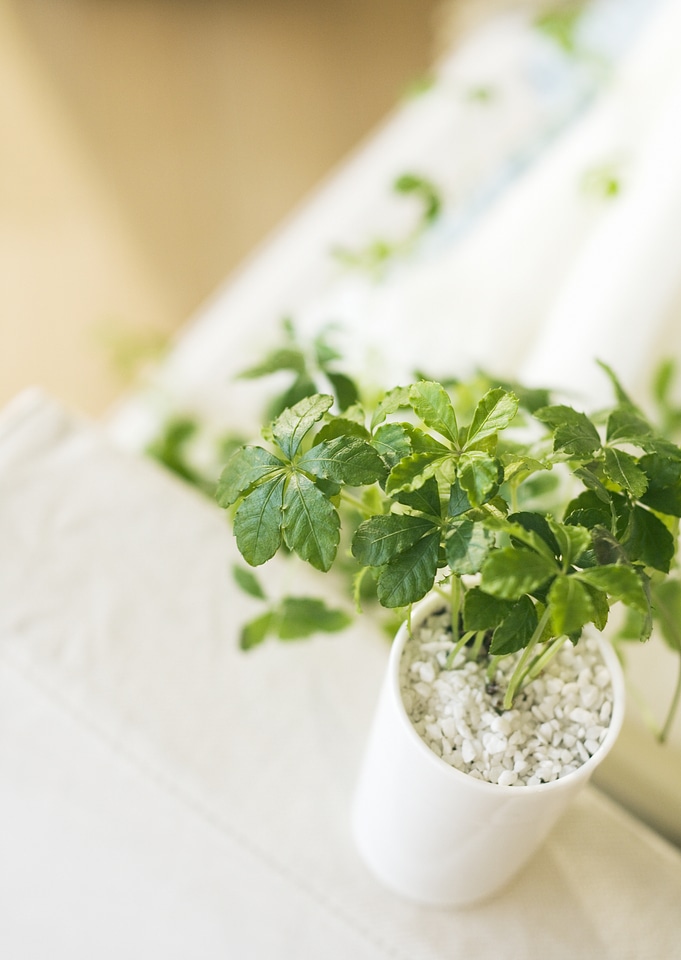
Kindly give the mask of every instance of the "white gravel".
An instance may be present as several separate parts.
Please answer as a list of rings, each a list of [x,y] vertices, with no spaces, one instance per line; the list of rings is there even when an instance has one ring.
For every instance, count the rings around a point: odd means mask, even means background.
[[[572,773],[596,751],[606,736],[612,709],[611,678],[593,638],[582,638],[576,648],[568,640],[542,674],[520,691],[511,710],[501,711],[501,700],[519,653],[503,659],[491,686],[486,676],[487,663],[468,660],[466,650],[459,652],[452,669],[443,669],[452,647],[449,610],[429,616],[405,646],[401,662],[401,689],[404,706],[417,732],[434,753],[452,766],[476,778],[503,785],[533,785],[554,780]]]

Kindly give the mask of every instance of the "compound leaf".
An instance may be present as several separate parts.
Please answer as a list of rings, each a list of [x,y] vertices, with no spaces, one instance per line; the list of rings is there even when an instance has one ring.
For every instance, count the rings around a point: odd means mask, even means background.
[[[257,486],[246,496],[237,509],[234,518],[234,532],[239,550],[246,562],[253,566],[261,565],[272,557],[279,548],[281,541],[282,513],[285,478],[282,473]]]
[[[293,406],[284,410],[273,423],[271,427],[272,435],[286,457],[292,459],[298,450],[304,437],[314,424],[329,410],[333,403],[333,397],[325,394],[315,394],[303,398]]]
[[[281,460],[261,447],[257,446],[244,446],[237,449],[231,456],[222,472],[215,494],[216,500],[220,506],[226,508],[235,502],[240,496],[254,485],[281,470],[285,465]]]
[[[421,538],[414,546],[399,555],[380,570],[377,580],[377,596],[382,605],[391,608],[405,606],[421,599],[433,586],[437,568],[440,538],[439,531]]]
[[[287,546],[315,568],[326,572],[331,566],[338,549],[340,520],[337,512],[333,505],[311,480],[298,472],[290,477],[286,490],[283,503],[284,524],[282,529]]]
[[[429,427],[439,433],[456,446],[458,446],[458,429],[456,417],[450,398],[442,385],[433,381],[421,381],[412,385],[409,392],[410,402],[414,410],[423,422]]]
[[[384,462],[375,449],[366,441],[357,437],[340,436],[315,445],[298,460],[296,466],[319,477],[354,486],[358,486],[370,484],[385,476],[387,472]]]
[[[469,449],[483,439],[494,435],[508,426],[518,411],[519,401],[516,395],[501,388],[495,388],[488,391],[479,402],[474,413],[473,419],[469,427],[464,449]]]
[[[352,552],[354,557],[365,566],[382,566],[411,547],[425,535],[437,529],[429,518],[407,515],[389,514],[373,517],[363,522],[358,528],[352,541]]]

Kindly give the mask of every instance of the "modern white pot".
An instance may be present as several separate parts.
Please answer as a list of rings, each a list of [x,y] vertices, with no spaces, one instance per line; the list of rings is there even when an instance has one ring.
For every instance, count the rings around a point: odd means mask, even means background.
[[[478,780],[450,766],[429,749],[415,730],[401,701],[399,677],[400,659],[409,634],[405,622],[394,641],[355,796],[352,824],[359,852],[370,870],[388,887],[409,899],[438,906],[462,906],[489,897],[502,888],[536,851],[564,810],[585,784],[612,747],[620,731],[624,714],[624,679],[618,659],[608,642],[600,641],[602,657],[611,674],[614,698],[612,716],[606,737],[594,755],[574,772],[553,782],[531,786],[503,786]],[[412,614],[412,628],[445,604],[440,596],[433,594],[416,606]]]

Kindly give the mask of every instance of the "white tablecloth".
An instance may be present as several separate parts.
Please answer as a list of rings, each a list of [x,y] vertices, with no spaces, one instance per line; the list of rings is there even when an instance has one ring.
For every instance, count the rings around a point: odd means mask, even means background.
[[[388,648],[366,622],[344,635],[287,645],[272,643],[246,656],[237,650],[235,625],[252,607],[228,577],[235,550],[221,510],[151,464],[115,450],[99,431],[37,395],[22,398],[4,417],[0,429],[0,587],[0,955],[12,960],[177,957],[304,960],[388,957],[407,960],[465,958],[643,960],[677,957],[681,935],[681,855],[589,787],[514,885],[492,902],[464,911],[429,910],[403,902],[381,888],[358,861],[349,832],[348,814],[352,788]]]

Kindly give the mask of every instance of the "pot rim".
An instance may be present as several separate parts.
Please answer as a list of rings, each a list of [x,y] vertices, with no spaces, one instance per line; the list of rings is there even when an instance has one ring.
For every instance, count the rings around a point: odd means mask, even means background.
[[[469,787],[486,791],[513,793],[517,795],[519,791],[535,793],[543,793],[564,789],[566,784],[574,784],[576,778],[586,781],[609,753],[618,737],[624,720],[625,706],[625,682],[622,667],[612,644],[599,633],[594,634],[602,659],[610,674],[613,696],[613,708],[606,736],[596,752],[572,772],[551,782],[531,785],[523,784],[505,785],[477,779],[465,772],[451,766],[431,750],[415,729],[408,715],[402,699],[400,685],[400,666],[402,654],[409,636],[408,621],[404,620],[399,628],[391,648],[388,666],[388,684],[390,692],[396,703],[399,719],[410,742],[434,763],[439,771],[446,771],[455,779],[461,778]],[[436,592],[432,592],[414,605],[411,618],[412,626],[421,622],[439,607],[446,607],[446,599]]]

